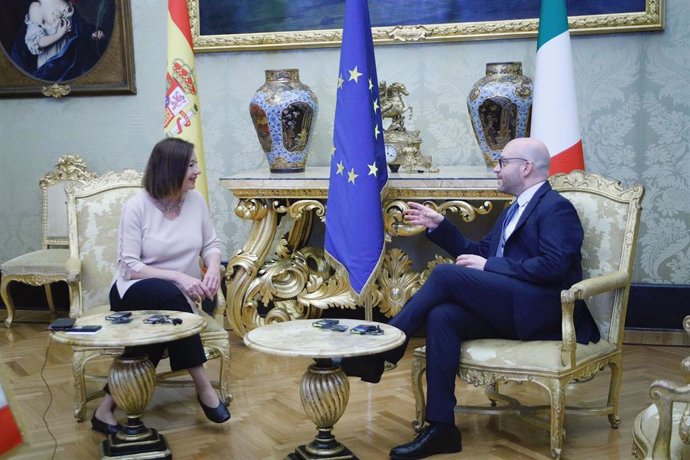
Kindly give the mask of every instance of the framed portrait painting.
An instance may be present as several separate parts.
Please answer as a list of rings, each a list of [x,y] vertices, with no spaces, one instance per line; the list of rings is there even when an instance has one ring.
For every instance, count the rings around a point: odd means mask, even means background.
[[[3,0],[0,5],[0,97],[33,97],[38,96],[61,97],[69,95],[136,94],[131,21],[131,9],[130,0]]]
[[[280,49],[315,47],[340,46],[345,0],[268,0],[256,1],[188,0],[195,52]],[[370,0],[369,4],[374,44],[393,44],[531,37],[537,36],[541,0]],[[566,0],[571,34],[651,31],[664,29],[664,0]]]

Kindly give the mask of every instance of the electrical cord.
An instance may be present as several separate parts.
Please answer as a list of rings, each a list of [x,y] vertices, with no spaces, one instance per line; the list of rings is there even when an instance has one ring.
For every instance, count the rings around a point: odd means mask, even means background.
[[[58,445],[57,439],[52,432],[47,421],[46,416],[52,405],[53,399],[52,392],[48,383],[44,376],[44,371],[46,367],[50,346],[52,342],[52,334],[49,334],[49,340],[47,348],[46,346],[46,351],[43,364],[40,372],[40,376],[44,383],[48,391],[49,397],[49,401],[48,405],[42,415],[42,419],[47,430],[53,441],[54,446],[52,455],[51,460],[55,457]]]

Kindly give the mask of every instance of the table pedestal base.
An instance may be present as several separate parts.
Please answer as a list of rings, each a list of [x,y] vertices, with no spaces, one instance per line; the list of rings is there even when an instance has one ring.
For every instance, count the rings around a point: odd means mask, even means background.
[[[172,453],[168,445],[167,440],[154,429],[149,429],[150,433],[148,437],[135,441],[125,441],[118,439],[117,435],[110,435],[108,439],[102,442],[101,447],[101,456],[102,460],[155,460],[159,459],[172,460]]]
[[[111,395],[117,406],[124,410],[127,415],[127,422],[119,432],[108,436],[101,446],[101,452],[102,460],[127,460],[172,459],[172,454],[165,438],[154,429],[146,427],[141,420],[141,415],[151,398],[155,382],[155,368],[146,355],[133,357],[120,356],[114,359],[109,372],[108,384]]]
[[[321,460],[325,459],[332,460],[359,460],[347,447],[341,445],[342,449],[341,451],[334,455],[324,456],[310,453],[307,449],[307,445],[301,445],[295,449],[294,453],[288,455],[285,460]]]
[[[338,460],[358,459],[352,452],[335,439],[331,432],[333,427],[343,414],[348,403],[350,390],[348,378],[339,366],[334,366],[329,359],[318,359],[315,364],[310,365],[302,377],[300,384],[300,396],[303,407],[310,420],[317,426],[318,434],[311,443],[299,446],[294,452],[285,458],[292,460],[319,460],[323,459]]]

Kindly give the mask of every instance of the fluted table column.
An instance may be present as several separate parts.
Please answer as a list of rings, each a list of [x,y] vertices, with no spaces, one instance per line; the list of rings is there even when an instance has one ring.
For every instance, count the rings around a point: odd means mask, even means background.
[[[300,396],[305,413],[316,426],[317,434],[310,443],[299,446],[285,458],[292,460],[312,460],[323,459],[340,460],[357,459],[354,453],[338,441],[332,433],[334,426],[344,413],[348,403],[350,391],[350,385],[347,377],[340,367],[332,363],[332,358],[337,358],[375,354],[397,347],[405,341],[405,336],[400,330],[392,326],[373,322],[348,319],[340,319],[340,324],[347,326],[348,331],[340,332],[319,329],[312,326],[313,320],[297,320],[273,323],[253,329],[244,336],[244,342],[249,347],[263,352],[284,356],[311,357],[316,361],[309,366],[300,381]],[[358,335],[350,333],[349,328],[361,324],[379,325],[385,332],[381,335]]]

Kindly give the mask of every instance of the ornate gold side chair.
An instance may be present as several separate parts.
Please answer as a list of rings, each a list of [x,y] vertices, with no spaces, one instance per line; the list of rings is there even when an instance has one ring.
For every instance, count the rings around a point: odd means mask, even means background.
[[[72,293],[70,317],[109,311],[108,296],[113,275],[117,267],[117,233],[122,208],[127,200],[141,189],[142,173],[129,169],[106,174],[82,186],[69,188],[67,194],[70,254],[68,265],[71,271],[69,286]],[[86,380],[94,380],[105,383],[105,376],[86,373],[88,362],[99,356],[106,355],[116,356],[123,352],[121,348],[105,348],[74,347],[73,370],[75,389],[75,417],[80,421],[84,420],[86,413],[86,402],[103,394],[100,389],[87,395],[86,390]],[[200,333],[208,359],[220,358],[220,375],[214,386],[220,390],[220,398],[228,405],[232,399],[229,390],[229,369],[230,349],[228,333],[214,318],[201,311],[207,322],[206,328]],[[179,378],[183,372],[162,372],[157,374],[157,386],[193,386],[192,380]],[[215,310],[223,307],[220,301]],[[220,314],[217,310],[213,316]]]
[[[0,287],[0,294],[7,309],[6,326],[10,327],[14,317],[15,305],[11,295],[10,284],[16,282],[37,286],[44,286],[47,302],[52,316],[55,316],[55,309],[52,293],[52,282],[67,281],[68,274],[65,265],[69,256],[68,243],[67,209],[66,202],[65,187],[77,183],[82,183],[97,176],[87,170],[86,163],[79,156],[68,154],[59,157],[54,170],[44,175],[39,182],[42,206],[41,213],[41,226],[42,238],[41,249],[18,256],[0,265],[2,280]]]
[[[560,458],[564,435],[564,413],[595,415],[607,415],[611,426],[615,428],[620,424],[618,405],[622,374],[621,359],[623,332],[641,209],[640,204],[645,190],[639,185],[624,190],[618,182],[597,175],[576,171],[569,174],[558,174],[549,179],[552,186],[573,203],[582,222],[585,237],[582,249],[584,280],[561,292],[563,341],[525,341],[494,339],[481,339],[468,341],[462,344],[458,376],[465,382],[484,386],[492,407],[458,406],[456,412],[518,414],[550,431],[550,445],[553,458]],[[566,388],[569,383],[586,381],[608,365],[611,371],[606,404],[596,408],[565,407]],[[515,398],[499,393],[499,383],[510,382],[535,382],[547,391],[550,401],[548,406],[524,406]],[[573,322],[574,301],[580,299],[585,300],[599,328],[602,338],[597,344],[577,344]],[[412,425],[417,429],[422,428],[426,403],[422,379],[426,367],[425,346],[414,351],[412,370],[412,385],[416,403],[416,419]],[[601,384],[596,380],[589,385]]]
[[[690,355],[681,362],[681,369],[685,377],[685,386],[678,385],[662,380],[655,380],[650,387],[650,395],[654,403],[639,413],[635,419],[633,427],[633,453],[636,458],[647,460],[673,460],[690,459]],[[690,334],[690,315],[684,318],[683,324],[686,331]]]

